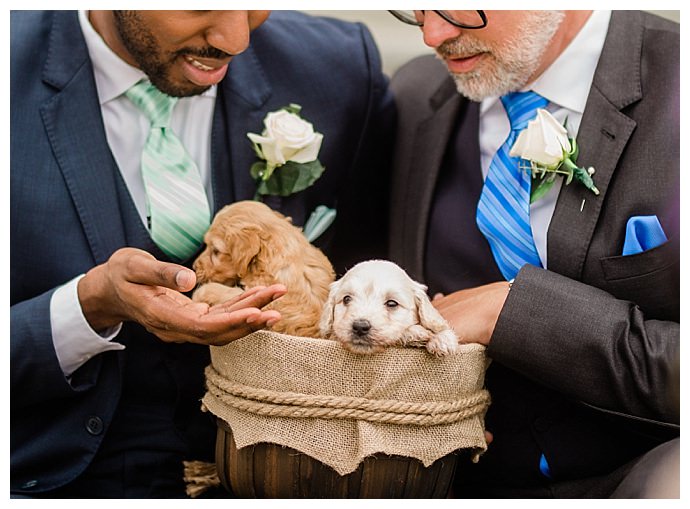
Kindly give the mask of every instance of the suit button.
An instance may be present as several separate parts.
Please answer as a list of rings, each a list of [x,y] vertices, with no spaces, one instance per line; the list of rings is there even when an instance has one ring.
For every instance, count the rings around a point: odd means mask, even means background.
[[[28,489],[35,488],[39,484],[38,480],[34,480],[36,479],[28,481],[21,485],[20,489]]]
[[[92,435],[96,436],[101,434],[103,430],[103,422],[98,416],[92,416],[87,419],[86,424],[86,430]]]

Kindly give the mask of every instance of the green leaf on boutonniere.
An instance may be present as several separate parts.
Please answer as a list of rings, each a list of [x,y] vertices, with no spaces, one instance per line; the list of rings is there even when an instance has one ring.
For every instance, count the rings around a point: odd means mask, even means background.
[[[548,193],[555,181],[556,173],[550,173],[549,176],[533,177],[531,190],[530,197],[530,203],[534,203]]]
[[[531,163],[532,184],[530,195],[530,203],[534,203],[548,192],[555,182],[555,177],[560,174],[565,176],[565,185],[569,185],[574,178],[598,196],[599,191],[596,187],[591,176],[594,172],[593,168],[586,169],[577,166],[576,162],[579,152],[579,148],[574,138],[569,138],[571,148],[569,152],[564,151],[563,158],[560,164],[554,168],[546,169],[535,163]]]
[[[321,175],[325,168],[317,159],[308,163],[296,163],[290,160],[275,170],[267,180],[263,180],[262,177],[266,164],[265,162],[260,162],[254,163],[250,169],[251,176],[257,181],[257,195],[272,195],[284,197],[303,190],[312,185]]]
[[[302,108],[301,105],[296,104],[291,102],[288,106],[284,106],[282,109],[290,113],[295,115],[299,115]]]

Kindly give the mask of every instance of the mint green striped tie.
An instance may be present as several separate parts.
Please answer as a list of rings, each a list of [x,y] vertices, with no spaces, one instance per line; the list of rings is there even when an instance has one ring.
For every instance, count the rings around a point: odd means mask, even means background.
[[[184,148],[181,142],[169,127],[172,111],[178,99],[161,92],[148,81],[142,80],[128,90],[125,95],[147,116],[151,123],[151,128],[142,155],[142,173],[146,191],[150,231],[152,239],[166,255],[177,260],[186,260],[197,251],[210,224],[210,209],[197,166]]]

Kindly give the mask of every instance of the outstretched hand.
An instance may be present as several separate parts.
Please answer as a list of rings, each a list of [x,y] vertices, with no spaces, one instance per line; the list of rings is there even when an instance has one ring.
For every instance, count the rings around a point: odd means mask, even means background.
[[[93,268],[78,283],[78,293],[84,316],[94,330],[99,331],[114,326],[123,321],[132,321],[140,324],[163,341],[179,343],[184,342],[212,345],[223,345],[277,322],[282,316],[275,310],[261,311],[263,307],[286,293],[287,289],[282,285],[252,288],[226,302],[211,307],[207,304],[194,302],[182,292],[190,292],[197,285],[195,272],[177,264],[158,261],[149,253],[135,248],[124,248],[115,252],[106,263]]]

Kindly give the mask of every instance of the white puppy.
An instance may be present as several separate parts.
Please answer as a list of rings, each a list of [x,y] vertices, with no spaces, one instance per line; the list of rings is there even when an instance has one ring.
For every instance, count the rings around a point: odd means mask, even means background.
[[[329,295],[320,320],[321,337],[338,340],[349,351],[360,354],[376,353],[388,346],[412,346],[425,347],[431,353],[441,356],[453,353],[458,349],[458,339],[453,330],[432,305],[426,293],[426,287],[410,278],[402,268],[392,262],[381,260],[372,260],[357,264],[340,279],[331,284]]]

